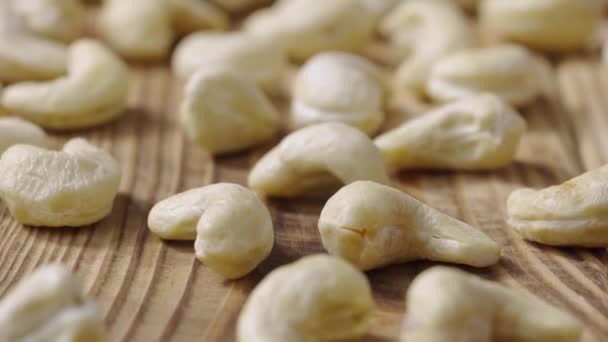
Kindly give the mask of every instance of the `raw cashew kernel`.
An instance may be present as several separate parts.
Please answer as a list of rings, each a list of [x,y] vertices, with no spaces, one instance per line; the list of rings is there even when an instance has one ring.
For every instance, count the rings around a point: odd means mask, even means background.
[[[486,342],[501,341],[524,342],[570,342],[581,341],[582,329],[581,323],[570,315],[525,292],[509,288],[454,268],[436,266],[423,272],[414,279],[407,292],[406,307],[406,320],[402,331],[401,342]]]
[[[353,51],[360,50],[370,41],[374,22],[374,14],[359,0],[281,0],[270,8],[259,10],[248,17],[244,24],[245,30],[257,34],[268,36],[277,44],[285,46],[290,56],[300,60],[304,60],[320,52],[332,50]]]
[[[89,144],[86,140],[78,138],[69,141],[65,144],[62,151],[51,151],[38,147],[27,145],[14,145],[4,152],[0,160],[0,196],[8,208],[15,220],[23,224],[35,226],[62,227],[66,226],[73,227],[89,225],[100,220],[110,213],[113,201],[118,191],[121,175],[119,164],[107,153]]]
[[[344,53],[332,52],[318,54],[310,59],[300,70],[294,82],[294,91],[291,109],[291,127],[296,128],[324,122],[342,122],[358,128],[368,134],[373,134],[380,126],[384,119],[383,107],[384,93],[384,85],[379,71],[375,65],[361,57]]]
[[[418,94],[423,92],[433,64],[443,57],[453,52],[475,46],[475,34],[471,23],[461,9],[450,1],[444,0],[411,0],[402,2],[399,6],[383,19],[380,25],[380,30],[398,50],[402,50],[404,59],[397,71],[394,82],[396,87],[406,89]]]
[[[464,264],[477,267],[485,267],[497,263],[502,253],[499,245],[483,233],[463,222],[446,215],[402,192],[387,186],[368,181],[357,181],[342,188],[327,201],[321,213],[318,225],[324,247],[330,254],[342,257],[364,271],[387,265],[421,259]]]
[[[400,126],[377,137],[375,143],[383,154],[387,163],[394,168],[405,169],[427,168],[436,169],[479,170],[500,168],[508,165],[512,162],[526,127],[524,119],[511,107],[495,95],[489,94],[478,94],[444,105],[404,123]]]
[[[533,56],[525,48],[515,45],[500,45],[495,47],[470,49],[456,52],[441,59],[433,66],[427,85],[427,91],[434,100],[441,102],[448,102],[482,92],[489,92],[495,94],[511,104],[517,106],[524,105],[532,101],[539,94],[539,86],[535,77]]]
[[[44,131],[36,125],[16,117],[0,117],[0,155],[11,146],[17,144],[25,144],[43,147],[47,147],[47,137]]]
[[[106,337],[102,319],[94,302],[86,296],[78,279],[65,267],[57,264],[48,264],[40,267],[24,278],[0,300],[0,340],[6,342],[101,342],[106,341]]]
[[[512,192],[507,201],[508,223],[526,239],[544,244],[562,246],[608,247],[608,164],[600,168],[592,170],[567,181],[563,184],[549,187],[541,190],[521,189]]]
[[[254,146],[270,139],[275,135],[280,127],[279,114],[272,104],[254,82],[245,75],[229,69],[211,69],[203,68],[191,77],[186,88],[186,93],[180,108],[180,117],[182,125],[188,136],[210,152],[216,154],[239,151]]]
[[[282,47],[275,44],[268,39],[241,32],[222,33],[212,32],[198,32],[185,37],[177,46],[172,58],[172,69],[177,76],[185,80],[195,73],[199,68],[228,67],[247,74],[259,84],[264,87],[273,88],[280,82],[287,67],[287,58]]]
[[[195,240],[196,257],[202,262],[229,279],[239,278],[250,272],[271,253],[274,241],[272,218],[268,210],[253,192],[237,184],[220,183],[190,190],[170,197],[156,204],[152,209],[148,218],[148,226],[152,232],[164,239],[177,240]]]
[[[485,31],[504,39],[514,41],[535,48],[551,51],[571,50],[583,47],[590,42],[600,23],[603,11],[601,1],[595,0],[511,0],[507,1],[501,0],[482,0],[480,7],[480,19],[481,25]]]
[[[306,127],[292,133],[286,137],[275,147],[262,157],[252,169],[248,179],[249,186],[256,191],[272,196],[287,197],[297,196],[311,192],[325,191],[359,180],[371,180],[379,183],[388,184],[389,180],[380,152],[370,139],[362,132],[354,128],[341,123],[324,123]]]
[[[277,268],[265,277],[251,293],[240,314],[237,325],[237,341],[242,342],[309,342],[313,341],[322,342],[351,340],[366,334],[373,314],[374,304],[369,283],[365,275],[347,263],[335,257],[321,254],[305,257],[293,263]]]
[[[82,32],[84,10],[79,0],[7,0],[12,2],[15,9],[15,13],[23,20],[26,27],[34,33],[48,38],[66,42],[72,41],[78,38]]]
[[[46,128],[55,129],[74,129],[90,127],[110,121],[122,114],[126,104],[127,94],[128,72],[126,64],[110,50],[94,40],[84,39],[77,41],[70,46],[68,72],[66,76],[51,81],[41,82],[22,82],[7,87],[1,95],[1,104],[7,111],[26,118]]]

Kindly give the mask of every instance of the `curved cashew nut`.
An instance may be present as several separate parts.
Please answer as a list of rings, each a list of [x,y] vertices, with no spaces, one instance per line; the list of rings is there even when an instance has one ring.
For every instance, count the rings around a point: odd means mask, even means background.
[[[389,180],[382,156],[379,151],[365,134],[354,128],[340,123],[324,123],[303,128],[285,137],[282,141],[259,160],[249,174],[248,183],[252,189],[273,196],[291,197],[314,191],[323,190],[334,187],[340,184],[348,184],[357,180],[370,180],[388,185]]]
[[[363,58],[345,53],[329,52],[319,54],[306,62],[299,72],[294,83],[294,91],[291,109],[291,126],[297,128],[323,122],[342,122],[361,129],[365,133],[372,134],[379,128],[384,119],[383,107],[384,93],[383,81],[379,71],[372,63]]]
[[[73,139],[64,145],[63,150],[59,152],[46,150],[38,147],[26,145],[14,145],[2,154],[0,161],[0,195],[14,218],[20,223],[36,226],[61,227],[65,226],[74,227],[95,223],[110,213],[114,199],[118,191],[121,175],[120,168],[111,155],[89,144],[83,139]]]
[[[470,49],[456,52],[441,59],[433,67],[427,85],[427,91],[434,100],[441,102],[449,102],[481,92],[489,92],[495,94],[511,104],[517,106],[524,105],[532,101],[539,93],[539,87],[535,77],[533,56],[525,48],[515,45],[501,45],[496,47]]]
[[[568,314],[527,293],[505,287],[453,268],[435,266],[417,276],[408,289],[406,303],[407,317],[401,338],[401,342],[467,342],[471,341],[486,342],[497,341],[534,342],[580,341],[582,333],[582,324]]]
[[[319,254],[305,257],[291,264],[277,268],[264,278],[252,292],[240,313],[237,325],[237,341],[242,342],[327,341],[343,341],[363,336],[368,330],[374,308],[373,300],[369,283],[364,274],[342,260],[326,255]]]
[[[222,153],[238,151],[254,146],[270,139],[277,133],[280,124],[278,113],[272,104],[254,82],[244,75],[228,69],[205,69],[198,71],[188,82],[184,99],[180,107],[180,116],[182,125],[188,136],[212,153]]]
[[[397,87],[407,89],[419,94],[424,92],[424,87],[429,76],[433,64],[443,57],[453,52],[472,47],[475,43],[475,35],[472,25],[462,10],[450,1],[440,0],[412,0],[403,2],[387,16],[383,20],[380,24],[380,31],[399,49],[404,50],[404,59],[398,69],[394,82]]]
[[[86,297],[78,279],[62,265],[50,264],[41,267],[25,277],[13,288],[6,295],[0,302],[0,341],[76,341],[99,342],[106,341],[103,320],[99,314],[95,303],[90,299]]]
[[[521,189],[513,191],[507,200],[508,224],[515,229],[526,239],[549,245],[567,246],[608,247],[608,164],[600,168],[586,172],[560,185],[549,187],[541,190]]]
[[[17,144],[25,144],[43,147],[47,147],[47,137],[44,131],[40,127],[36,125],[16,117],[0,117],[0,155],[11,146]]]
[[[55,129],[74,129],[95,126],[112,120],[123,113],[127,97],[128,70],[124,62],[104,46],[94,40],[84,39],[73,43],[70,47],[70,58],[68,75],[49,82],[23,82],[7,87],[1,95],[1,104],[8,111],[24,117],[46,128]]]
[[[48,38],[66,42],[72,41],[78,38],[82,31],[84,9],[78,0],[7,0],[12,2],[15,9],[15,13],[22,18],[26,27],[34,33]]]
[[[397,168],[432,168],[466,170],[494,169],[506,166],[512,162],[521,138],[526,128],[526,123],[517,112],[495,95],[487,94],[479,94],[440,107],[406,122],[400,126],[377,137],[375,143],[383,154],[388,164]]]
[[[237,184],[219,183],[187,191],[170,197],[156,204],[152,209],[148,218],[148,226],[152,232],[164,239],[177,240],[192,240],[196,238],[195,245],[196,255],[199,260],[227,278],[239,278],[250,272],[271,253],[274,240],[272,219],[268,210],[253,192]]]
[[[321,213],[318,224],[324,246],[330,253],[344,258],[363,270],[367,270],[387,265],[421,259],[464,264],[477,267],[486,267],[498,262],[501,252],[500,246],[486,235],[463,222],[446,215],[402,192],[387,186],[368,181],[357,181],[342,188],[327,201]]]

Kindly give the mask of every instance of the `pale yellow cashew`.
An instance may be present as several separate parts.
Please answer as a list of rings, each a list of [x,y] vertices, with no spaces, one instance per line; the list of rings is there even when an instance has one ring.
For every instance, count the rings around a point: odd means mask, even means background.
[[[358,181],[343,187],[327,201],[321,213],[318,225],[324,247],[330,254],[342,257],[364,271],[392,264],[422,259],[463,264],[478,267],[485,267],[498,263],[501,253],[500,246],[490,238],[480,231],[463,222],[446,215],[406,194],[396,189],[369,181]]]
[[[66,42],[69,42],[79,38],[82,32],[84,9],[79,0],[8,0],[12,1],[16,14],[20,16],[26,27],[34,33],[48,38]]]
[[[240,314],[237,325],[237,341],[242,342],[314,342],[349,341],[362,336],[368,331],[374,308],[374,304],[369,283],[364,274],[342,260],[326,255],[319,254],[305,257],[293,263],[277,268],[264,278],[251,293]]]
[[[103,342],[107,340],[102,318],[95,303],[86,296],[78,279],[67,269],[63,266],[55,264],[49,264],[40,267],[25,277],[0,300],[0,340],[4,342]]]
[[[0,117],[0,155],[11,146],[17,144],[27,144],[42,147],[46,147],[48,143],[46,134],[40,127],[17,117]]]
[[[608,164],[600,168],[586,172],[560,185],[552,186],[541,190],[521,189],[513,191],[507,200],[508,224],[515,229],[526,239],[544,244],[562,246],[608,247]]]
[[[26,118],[46,128],[55,129],[75,129],[95,126],[111,121],[123,113],[126,105],[128,85],[128,70],[126,64],[110,50],[94,40],[84,39],[77,41],[70,46],[70,57],[67,76],[52,81],[42,82],[22,82],[7,87],[1,95],[1,104],[7,111]]]
[[[75,227],[88,225],[99,221],[110,213],[114,199],[117,194],[121,176],[121,171],[116,161],[107,153],[89,144],[83,139],[73,139],[65,144],[62,151],[52,151],[29,145],[14,145],[4,152],[0,160],[0,197],[4,202],[15,220],[25,225],[56,227]]]
[[[523,342],[580,342],[583,328],[580,322],[568,314],[525,292],[505,287],[454,268],[435,266],[417,276],[408,289],[406,303],[406,320],[402,331],[401,342],[489,342],[500,341]]]

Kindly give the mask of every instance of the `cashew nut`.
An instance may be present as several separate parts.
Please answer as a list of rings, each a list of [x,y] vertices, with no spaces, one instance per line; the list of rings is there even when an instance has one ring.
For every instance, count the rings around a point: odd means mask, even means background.
[[[363,270],[367,270],[387,265],[421,259],[464,264],[477,267],[486,267],[498,262],[501,252],[500,246],[483,233],[463,222],[446,215],[402,192],[387,186],[368,181],[358,181],[343,187],[327,201],[321,213],[318,225],[324,247],[331,254],[344,258]]]
[[[242,277],[251,271],[270,254],[274,240],[272,219],[268,210],[253,192],[237,184],[220,183],[190,190],[170,197],[156,204],[149,213],[148,225],[151,231],[163,239],[176,240],[195,240],[196,255],[199,260],[227,278],[232,279]]]
[[[268,140],[276,134],[280,125],[278,112],[260,89],[247,76],[228,69],[211,69],[203,68],[191,77],[186,88],[186,93],[180,108],[180,116],[182,125],[188,136],[210,152],[216,154],[239,151],[251,147]]]
[[[98,312],[96,304],[86,296],[78,280],[70,271],[63,266],[55,264],[49,264],[39,268],[21,280],[0,302],[0,340],[6,342],[101,342],[106,341],[105,331],[103,321]]]
[[[388,164],[396,168],[431,168],[465,170],[495,169],[506,166],[512,162],[521,138],[526,128],[526,123],[517,112],[495,95],[489,94],[479,94],[470,96],[449,104],[444,105],[404,123],[400,126],[377,137],[375,143],[383,154]]]
[[[291,109],[291,126],[297,128],[323,122],[342,122],[358,128],[369,134],[373,134],[380,126],[384,119],[383,107],[384,91],[383,81],[376,66],[361,57],[344,53],[332,52],[318,54],[308,61],[300,70],[294,83],[294,91]]]
[[[237,325],[237,341],[242,342],[312,342],[346,341],[362,336],[367,332],[374,308],[374,304],[369,283],[364,274],[342,260],[331,256],[319,254],[305,257],[291,264],[277,268],[265,277],[253,291],[241,311]]]
[[[443,57],[453,52],[472,47],[475,43],[475,35],[472,25],[461,9],[448,0],[411,0],[402,2],[399,6],[383,19],[380,25],[380,31],[402,52],[404,59],[397,71],[394,82],[396,87],[410,90],[417,94],[422,94],[433,64]]]
[[[36,125],[16,117],[0,117],[0,155],[11,146],[17,144],[25,144],[43,147],[47,147],[47,137],[44,131]]]
[[[385,184],[389,183],[387,172],[380,152],[370,139],[362,132],[354,128],[341,123],[324,123],[303,128],[290,134],[258,161],[249,174],[248,183],[251,188],[257,191],[271,196],[290,197],[316,191],[324,191],[359,180],[370,180]]]
[[[15,13],[23,20],[26,27],[34,33],[48,38],[66,42],[72,41],[78,38],[82,32],[83,20],[83,7],[78,0],[7,0],[12,2],[15,9]]]
[[[110,50],[94,40],[83,39],[77,41],[70,46],[68,73],[65,77],[45,82],[28,82],[18,83],[7,87],[1,95],[1,104],[7,111],[24,117],[46,128],[55,129],[75,129],[95,126],[112,120],[123,113],[127,97],[128,70],[124,62]]]
[[[4,152],[0,160],[0,196],[15,219],[22,224],[37,226],[59,227],[66,226],[74,227],[87,225],[98,221],[110,213],[113,201],[118,191],[121,175],[120,168],[111,155],[91,145],[83,139],[73,139],[65,144],[62,151],[51,151],[38,147],[27,145],[14,145]]]
[[[525,105],[533,100],[539,93],[539,86],[534,75],[534,61],[532,55],[525,48],[515,45],[501,45],[496,47],[470,49],[456,52],[441,59],[433,66],[427,85],[427,91],[434,100],[441,102],[448,102],[482,92],[488,92],[493,93],[515,106]]]
[[[549,245],[565,246],[608,247],[608,164],[600,168],[586,172],[560,185],[549,187],[541,190],[521,189],[513,191],[507,200],[508,224],[515,229],[526,239]]]
[[[417,275],[408,290],[406,302],[407,308],[407,317],[401,338],[401,342],[484,342],[501,341],[524,342],[572,342],[581,340],[582,324],[570,315],[525,292],[505,287],[454,268],[436,266]]]

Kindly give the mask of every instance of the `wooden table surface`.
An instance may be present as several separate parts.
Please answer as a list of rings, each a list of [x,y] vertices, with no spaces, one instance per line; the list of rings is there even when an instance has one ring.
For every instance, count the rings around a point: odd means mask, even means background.
[[[249,168],[271,145],[228,157],[214,158],[186,140],[176,121],[181,85],[173,79],[166,65],[133,65],[130,79],[129,109],[123,117],[109,125],[73,134],[52,134],[56,147],[72,136],[83,136],[112,153],[122,165],[123,175],[120,192],[111,215],[94,225],[77,229],[24,227],[14,222],[5,206],[0,203],[0,295],[39,265],[50,262],[62,262],[72,268],[83,281],[88,292],[97,299],[109,330],[110,341],[232,341],[239,311],[248,294],[261,278],[274,268],[308,254],[323,252],[316,224],[323,200],[271,200],[267,202],[273,216],[276,240],[271,256],[253,273],[237,281],[226,281],[194,258],[193,242],[165,242],[149,232],[146,225],[148,211],[158,200],[185,190],[217,182],[245,183]],[[543,96],[522,111],[530,125],[514,165],[496,172],[465,173],[455,172],[405,172],[393,175],[394,186],[413,195],[437,208],[482,230],[503,246],[503,255],[499,264],[485,269],[464,268],[510,287],[522,289],[572,313],[586,325],[585,341],[608,341],[608,253],[606,249],[554,248],[527,242],[505,224],[505,199],[513,189],[524,186],[543,187],[561,182],[608,161],[608,68],[604,69],[595,57],[577,55],[539,64],[538,78],[543,88]],[[413,262],[367,272],[373,287],[377,310],[370,335],[363,341],[391,341],[397,336],[404,313],[404,294],[414,276],[434,264],[427,262]],[[399,96],[391,100],[386,127],[395,126],[409,115],[420,114],[422,105]],[[276,102],[286,116],[287,99],[278,96]]]

